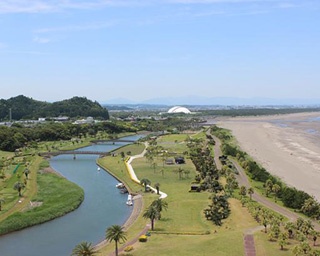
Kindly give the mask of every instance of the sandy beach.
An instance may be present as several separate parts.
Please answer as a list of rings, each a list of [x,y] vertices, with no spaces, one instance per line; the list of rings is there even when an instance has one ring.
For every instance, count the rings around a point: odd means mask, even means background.
[[[270,116],[246,117],[227,118],[218,121],[217,125],[224,128],[230,129],[237,140],[241,148],[249,154],[272,174],[280,178],[287,184],[311,194],[320,202],[320,112],[315,112],[311,113],[305,113]]]

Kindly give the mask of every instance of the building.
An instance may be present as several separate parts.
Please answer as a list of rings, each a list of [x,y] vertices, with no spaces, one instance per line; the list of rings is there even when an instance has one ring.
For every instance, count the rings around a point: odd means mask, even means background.
[[[190,114],[191,112],[190,110],[184,107],[177,106],[170,108],[168,111],[168,113],[179,113]]]

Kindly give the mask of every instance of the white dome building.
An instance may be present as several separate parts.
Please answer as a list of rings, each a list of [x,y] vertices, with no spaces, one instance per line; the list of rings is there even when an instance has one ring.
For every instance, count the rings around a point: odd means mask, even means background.
[[[190,110],[184,107],[177,106],[170,108],[168,111],[168,113],[179,113],[190,114],[191,112]]]

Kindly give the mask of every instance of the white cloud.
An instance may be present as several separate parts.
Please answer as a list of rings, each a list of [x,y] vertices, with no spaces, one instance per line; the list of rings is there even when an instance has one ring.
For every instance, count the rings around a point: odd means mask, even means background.
[[[53,32],[60,32],[77,31],[96,30],[111,27],[117,22],[96,22],[98,23],[94,23],[79,25],[72,25],[60,27],[54,27],[38,29],[34,31],[34,33],[39,34],[41,34]]]
[[[41,37],[36,36],[36,37],[33,38],[33,41],[40,44],[45,44],[50,42],[51,40],[47,38]]]
[[[135,6],[158,5],[169,4],[182,5],[205,4],[211,5],[220,4],[245,4],[278,5],[278,8],[288,8],[295,7],[302,4],[301,0],[0,0],[0,13],[39,13],[58,12],[66,10],[85,9],[97,9],[107,7],[116,7]],[[319,4],[318,0],[311,0],[304,2],[315,5]]]
[[[0,0],[0,13],[37,13],[56,12],[68,9],[91,9],[104,7],[109,6],[128,6],[145,4],[149,2],[145,0],[136,0],[138,1],[132,0],[133,1],[126,0]]]
[[[25,0],[2,0],[0,3],[0,13],[28,13],[45,12],[52,11],[53,8],[54,7],[45,1],[35,0],[31,1]]]

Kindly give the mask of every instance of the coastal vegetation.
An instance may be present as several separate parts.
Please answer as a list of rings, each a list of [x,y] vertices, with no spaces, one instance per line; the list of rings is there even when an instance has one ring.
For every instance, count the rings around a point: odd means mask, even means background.
[[[251,158],[247,153],[242,151],[235,143],[233,138],[229,131],[215,126],[211,128],[213,134],[217,136],[222,142],[222,150],[225,155],[230,156],[236,159],[252,180],[255,188],[268,197],[272,195],[276,202],[278,198],[283,204],[285,206],[298,211],[316,219],[320,219],[320,205],[309,195],[305,192],[292,187],[290,187],[283,183],[279,178],[272,175],[264,168]]]
[[[284,205],[286,200],[297,207],[296,210],[316,218],[319,210],[319,205],[314,199],[303,192],[288,187],[253,160],[244,152],[239,149],[229,131],[214,126],[211,132],[223,141],[222,149],[224,154],[238,161],[252,179],[252,188],[238,187],[236,180],[237,171],[230,162],[219,171],[215,165],[213,149],[215,142],[205,129],[195,129],[182,133],[189,125],[177,121],[178,129],[174,129],[174,121],[170,120],[170,133],[149,138],[147,152],[144,158],[135,159],[132,163],[138,177],[146,181],[141,184],[132,182],[126,170],[125,161],[129,155],[141,154],[145,146],[140,142],[116,150],[112,155],[98,160],[98,164],[109,170],[117,178],[125,183],[130,193],[143,195],[144,207],[141,214],[125,234],[125,240],[131,240],[145,228],[146,222],[152,222],[152,229],[146,243],[137,247],[134,245],[130,247],[130,255],[148,255],[157,248],[157,255],[187,255],[206,254],[215,248],[215,255],[227,255],[243,254],[243,231],[260,225],[264,227],[263,232],[256,232],[257,250],[267,251],[267,255],[291,255],[291,252],[315,251],[306,246],[306,242],[317,242],[318,233],[314,233],[314,227],[304,220],[293,223],[291,228],[286,228],[288,222],[284,218],[254,202],[251,197],[253,193],[262,193],[270,199]],[[81,136],[61,141],[36,141],[38,148],[23,147],[21,151],[13,153],[4,152],[0,162],[4,178],[0,182],[13,196],[0,197],[2,209],[0,217],[0,227],[10,231],[9,226],[18,229],[23,228],[25,223],[32,225],[60,216],[77,207],[83,199],[83,191],[74,184],[68,183],[65,179],[45,170],[49,162],[31,163],[36,159],[42,159],[36,154],[41,150],[54,150],[79,147],[93,139],[117,137],[120,132],[136,131],[140,127],[146,127],[147,122],[143,121],[139,125],[135,124],[111,122],[106,130],[89,127],[98,132],[90,134],[89,130],[82,129]],[[27,185],[20,192],[23,200],[29,195],[35,183],[38,189],[30,198],[33,204],[13,214],[9,214],[9,209],[14,208],[19,196],[13,188],[17,182]],[[169,195],[165,200],[158,199],[159,195],[142,186],[150,184]],[[156,121],[147,121],[153,130],[158,125],[163,128],[163,123]],[[177,156],[185,159],[183,164],[174,163]],[[108,246],[98,250],[100,252],[109,252],[113,250]],[[69,209],[61,210],[63,205],[69,205]],[[191,192],[193,185],[200,189]],[[38,216],[50,216],[46,220]],[[269,240],[273,241],[271,246],[267,244]],[[4,214],[10,215],[6,219]],[[172,242],[172,246],[166,242]],[[227,246],[231,242],[233,246]]]

